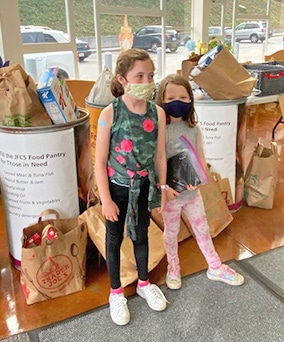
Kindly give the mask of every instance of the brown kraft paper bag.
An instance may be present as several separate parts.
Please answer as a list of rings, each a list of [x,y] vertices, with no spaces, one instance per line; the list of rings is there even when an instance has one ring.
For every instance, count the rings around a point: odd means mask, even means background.
[[[22,239],[23,243],[21,265],[21,283],[23,291],[25,295],[27,304],[31,304],[49,299],[58,297],[73,293],[85,289],[86,260],[87,226],[85,221],[81,218],[76,218],[60,219],[58,213],[53,210],[47,210],[40,214],[38,222],[30,226],[23,229],[23,235]],[[24,247],[36,233],[41,237],[41,243],[34,247]],[[49,227],[57,234],[53,241],[49,242]],[[42,220],[42,217],[51,213],[56,215],[56,219]]]
[[[216,237],[220,233],[232,222],[233,218],[228,208],[224,198],[220,191],[217,183],[212,176],[212,180],[205,184],[199,185],[198,188],[202,197],[209,226],[209,229],[211,237]],[[191,225],[189,221],[184,213],[182,213],[181,218],[180,227],[180,231],[178,237],[178,241],[180,242],[194,234]],[[156,210],[152,210],[152,217],[161,229],[163,229],[163,223],[162,216]]]
[[[205,90],[210,97],[215,100],[231,100],[246,97],[251,95],[254,86],[257,80],[251,76],[229,51],[226,47],[223,46],[222,50],[218,53],[210,64],[197,75],[189,78],[192,80]],[[195,62],[188,60],[183,64],[184,75],[189,72],[190,72]],[[186,64],[190,64],[189,69]],[[188,78],[189,74],[186,75]]]
[[[216,183],[221,194],[227,205],[228,206],[234,204],[233,199],[229,178],[222,178],[220,174],[216,172],[211,172],[211,174],[215,183]]]
[[[277,146],[276,142],[271,142],[271,147],[266,147],[259,141],[251,157],[249,164],[245,173],[245,177],[244,192],[246,201],[249,206],[261,208],[266,209],[272,209],[273,207],[275,190],[277,182],[278,163],[278,159]]]
[[[200,193],[202,197],[209,228],[210,234],[212,238],[216,237],[219,234],[233,221],[233,217],[230,212],[227,206],[225,201],[220,192],[218,186],[215,181],[211,181],[205,184],[201,184],[198,188]],[[190,224],[188,220],[183,213],[182,218],[190,231],[194,235]]]
[[[191,233],[183,220],[181,220],[180,225],[180,230],[178,236],[178,242],[180,242],[186,239],[192,235],[192,233]],[[157,209],[153,209],[151,213],[151,216],[154,221],[159,227],[162,231],[164,228],[164,226],[162,216],[158,211]]]
[[[35,126],[43,126],[52,125],[52,123],[44,108],[41,103],[36,90],[36,85],[31,76],[27,75],[23,68],[18,63],[7,67],[0,68],[0,124],[4,126],[30,127]]]
[[[102,214],[101,205],[99,204],[89,208],[79,216],[87,222],[88,232],[91,239],[103,257],[106,258],[105,247],[105,237],[106,231],[105,224],[105,220]],[[137,271],[132,242],[130,238],[124,238],[121,248],[121,264],[120,275],[122,286],[124,287],[138,279]],[[151,220],[148,232],[149,240],[149,257],[148,268],[149,272],[155,267],[156,267],[165,255],[165,251],[163,237],[163,233],[155,223]]]

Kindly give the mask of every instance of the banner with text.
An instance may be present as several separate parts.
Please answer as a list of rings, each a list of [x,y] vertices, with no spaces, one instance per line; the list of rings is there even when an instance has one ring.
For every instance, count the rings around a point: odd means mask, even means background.
[[[238,105],[231,104],[218,106],[216,105],[204,104],[200,105],[195,102],[195,107],[199,123],[203,133],[204,146],[206,159],[207,163],[211,165],[211,171],[219,173],[223,179],[228,176],[233,196],[233,200],[235,200],[235,193],[236,161],[236,141],[237,131],[238,109]]]
[[[0,132],[0,167],[1,185],[4,203],[10,254],[16,266],[20,266],[21,254],[21,245],[22,229],[32,223],[37,221],[40,213],[44,210],[49,209],[56,209],[60,214],[60,218],[67,218],[79,215],[79,207],[75,149],[74,128],[64,130],[48,132],[43,131],[39,133],[29,134],[22,133],[18,134]]]

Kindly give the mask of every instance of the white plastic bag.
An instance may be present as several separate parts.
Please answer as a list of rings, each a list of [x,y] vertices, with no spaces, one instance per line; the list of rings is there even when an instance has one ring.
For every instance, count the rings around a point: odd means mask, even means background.
[[[114,97],[111,92],[110,87],[111,80],[113,76],[112,72],[109,68],[105,68],[98,78],[91,90],[88,96],[87,101],[90,103],[101,106],[106,106],[112,102],[114,98]]]

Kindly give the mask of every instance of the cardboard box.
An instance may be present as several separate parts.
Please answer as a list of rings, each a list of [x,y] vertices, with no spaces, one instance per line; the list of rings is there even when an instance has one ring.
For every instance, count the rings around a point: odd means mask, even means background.
[[[37,92],[42,103],[51,119],[54,124],[60,124],[69,122],[77,120],[77,107],[70,92],[66,83],[64,77],[58,76],[58,68],[56,67],[47,69],[40,78],[37,88]]]

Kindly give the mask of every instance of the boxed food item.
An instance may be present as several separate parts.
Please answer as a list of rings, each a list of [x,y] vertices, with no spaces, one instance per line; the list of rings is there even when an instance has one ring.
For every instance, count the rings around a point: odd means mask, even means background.
[[[75,121],[79,116],[77,107],[71,93],[70,92],[64,78],[58,74],[58,67],[53,67],[48,69],[41,75],[37,88],[37,92],[42,103],[51,119],[54,124],[60,124],[65,123],[71,121]]]
[[[251,76],[257,79],[257,82],[254,88],[259,91],[259,94],[255,94],[258,96],[266,96],[284,93],[284,63],[275,61],[276,62],[272,62],[253,64],[245,64],[243,65]]]

